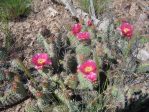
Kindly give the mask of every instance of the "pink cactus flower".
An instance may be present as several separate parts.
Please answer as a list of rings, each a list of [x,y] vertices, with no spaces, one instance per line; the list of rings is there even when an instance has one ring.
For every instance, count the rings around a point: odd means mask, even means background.
[[[75,35],[81,31],[82,27],[80,23],[75,24],[73,25],[71,30],[74,35]]]
[[[132,39],[131,38],[133,34],[133,29],[134,31],[133,27],[134,26],[126,22],[123,22],[119,28],[117,29],[120,30],[122,36],[124,36],[128,38],[128,39]]]
[[[92,72],[87,75],[85,75],[85,78],[92,82],[95,82],[97,79],[97,74],[93,72]]]
[[[92,20],[89,19],[87,22],[87,26],[92,26],[93,24]]]
[[[89,40],[90,38],[90,33],[88,32],[79,32],[77,35],[78,40]]]
[[[88,60],[82,64],[78,66],[78,71],[82,73],[86,79],[92,82],[95,82],[97,80],[96,67],[96,63],[92,60]]]
[[[32,58],[32,62],[35,66],[36,69],[42,69],[44,65],[51,65],[52,64],[51,60],[48,56],[48,54],[44,53],[37,53],[39,54],[35,54]]]
[[[96,63],[92,60],[88,60],[82,64],[78,66],[78,70],[84,74],[88,74],[92,72],[96,72]]]

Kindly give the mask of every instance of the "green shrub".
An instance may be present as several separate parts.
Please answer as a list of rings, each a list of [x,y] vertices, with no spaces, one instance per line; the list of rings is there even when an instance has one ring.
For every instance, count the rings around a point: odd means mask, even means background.
[[[95,10],[96,15],[97,15],[104,12],[106,10],[107,4],[110,0],[93,0],[93,2]],[[80,4],[81,7],[84,11],[89,13],[90,11],[90,1],[88,0],[78,0]]]
[[[28,14],[30,9],[31,0],[0,0],[0,17],[1,21],[3,19],[8,19],[12,20],[18,18],[20,16],[24,16]]]

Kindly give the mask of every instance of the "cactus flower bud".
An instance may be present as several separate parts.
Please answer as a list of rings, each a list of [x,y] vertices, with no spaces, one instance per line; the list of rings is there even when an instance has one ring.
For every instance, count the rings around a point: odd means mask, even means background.
[[[87,26],[92,26],[93,24],[92,20],[90,18],[87,22]]]

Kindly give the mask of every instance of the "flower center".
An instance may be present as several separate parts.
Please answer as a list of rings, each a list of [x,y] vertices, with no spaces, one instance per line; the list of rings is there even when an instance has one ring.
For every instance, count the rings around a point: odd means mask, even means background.
[[[38,59],[38,63],[41,64],[45,63],[46,60],[44,59]]]
[[[124,28],[124,30],[122,30],[126,33],[131,30],[127,28]]]
[[[90,72],[94,69],[91,67],[86,67],[85,70],[85,72]]]

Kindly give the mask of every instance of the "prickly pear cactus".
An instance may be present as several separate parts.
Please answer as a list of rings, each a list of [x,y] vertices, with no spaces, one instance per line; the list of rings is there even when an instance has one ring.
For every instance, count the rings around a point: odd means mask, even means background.
[[[67,34],[70,44],[70,45],[72,48],[76,48],[79,44],[79,42],[74,35],[70,32]]]
[[[93,84],[88,80],[80,73],[78,75],[79,84],[80,84],[79,88],[82,89],[88,89],[92,90],[93,88]]]
[[[149,64],[142,64],[138,66],[137,71],[139,73],[145,73],[149,72]]]
[[[2,83],[4,79],[4,75],[5,76],[3,71],[1,69],[0,71],[0,83]]]
[[[117,100],[114,102],[118,102],[117,106],[121,106],[119,107],[124,108],[125,104],[125,96],[123,90],[120,88],[113,86],[112,88],[112,92],[111,93],[114,99],[115,100]]]
[[[32,101],[26,104],[25,108],[25,112],[41,112],[38,106],[37,105],[35,100],[32,100]]]
[[[81,44],[77,46],[76,49],[76,55],[78,63],[79,64],[80,64],[87,60],[91,58],[91,53],[92,55],[91,48],[91,47],[87,45],[85,45]]]
[[[72,54],[68,53],[66,55],[65,53],[64,59],[63,66],[66,71],[68,74],[71,73],[75,73],[77,68],[77,61],[75,55],[76,54]]]
[[[3,60],[7,58],[7,49],[4,48],[0,48],[0,60]]]
[[[51,57],[53,64],[52,64],[54,71],[57,71],[59,67],[57,66],[59,66],[58,57],[58,51],[55,41],[51,40],[52,41],[48,44],[46,39],[41,35],[39,35],[38,38],[38,42],[41,43],[42,43],[50,57]]]
[[[46,98],[38,98],[37,100],[37,104],[41,111],[46,112],[48,112],[45,110],[47,110],[51,111],[52,109],[50,106],[50,105]]]
[[[27,107],[26,105],[25,112],[41,112],[39,108],[33,105],[28,105]]]
[[[53,112],[69,112],[69,109],[64,105],[58,105],[60,106],[55,106],[52,111]]]
[[[6,95],[0,99],[0,108],[4,108],[5,107],[10,106],[16,103],[24,98],[25,97],[21,95],[13,92],[11,91],[10,93],[6,93],[8,94]]]
[[[71,74],[67,76],[64,82],[69,88],[76,89],[78,85],[78,79],[76,75],[77,74]]]

